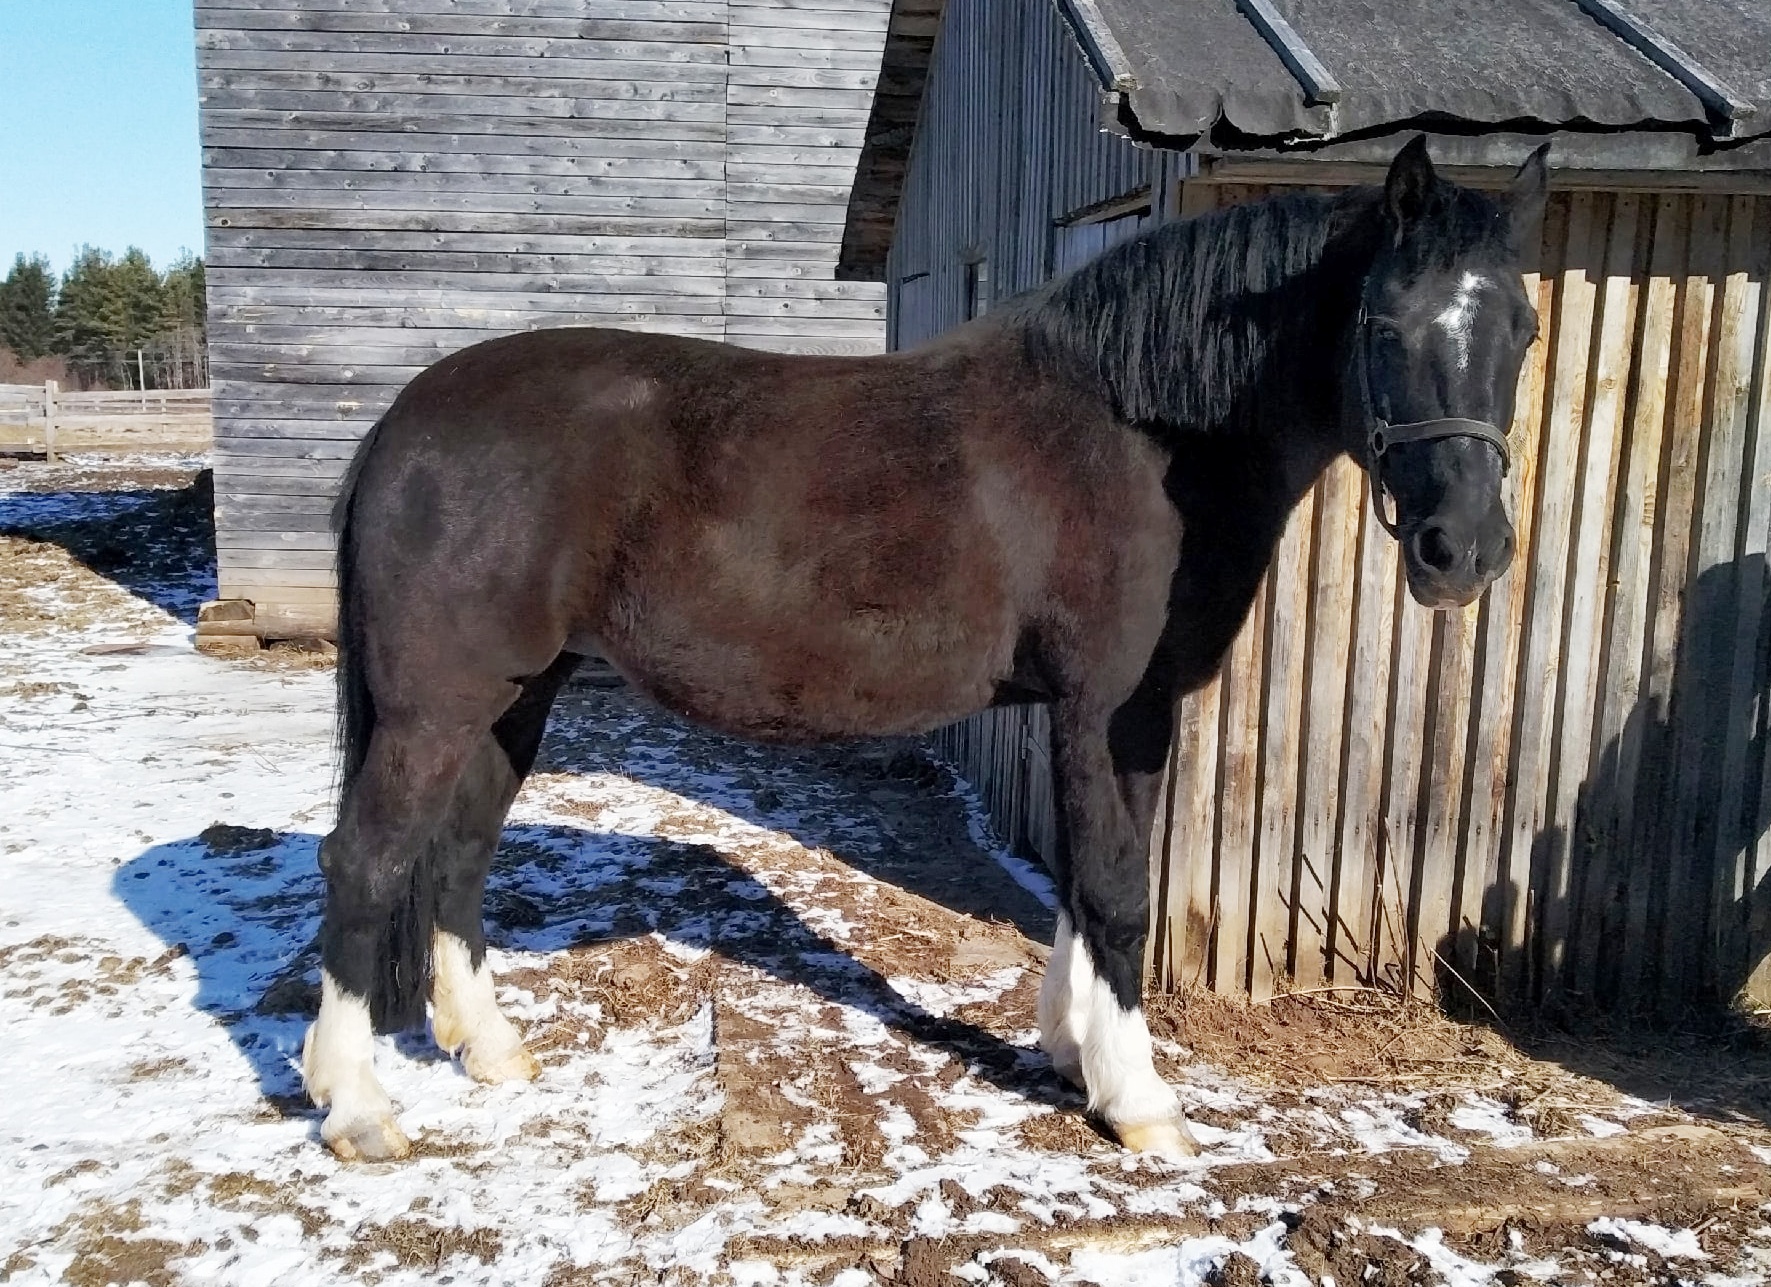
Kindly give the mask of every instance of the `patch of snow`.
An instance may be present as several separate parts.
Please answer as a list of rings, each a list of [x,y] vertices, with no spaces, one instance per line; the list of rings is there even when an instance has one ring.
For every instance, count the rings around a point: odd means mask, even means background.
[[[1578,1114],[1577,1119],[1585,1130],[1592,1136],[1598,1138],[1609,1138],[1626,1133],[1626,1127],[1614,1121],[1591,1114]]]
[[[1431,1151],[1448,1163],[1461,1163],[1470,1156],[1468,1147],[1420,1131],[1406,1123],[1394,1107],[1374,1101],[1342,1109],[1340,1116],[1357,1142],[1369,1153],[1377,1154],[1403,1147],[1416,1147]]]
[[[1465,1096],[1464,1101],[1453,1109],[1449,1117],[1451,1124],[1461,1130],[1489,1135],[1491,1144],[1503,1148],[1515,1147],[1530,1141],[1535,1137],[1530,1127],[1513,1119],[1505,1105],[1488,1097],[1473,1094]]]
[[[1080,1249],[1073,1254],[1070,1269],[1077,1278],[1122,1287],[1205,1287],[1231,1254],[1239,1252],[1255,1262],[1263,1282],[1276,1287],[1311,1287],[1310,1279],[1303,1273],[1284,1244],[1288,1230],[1284,1223],[1275,1221],[1241,1243],[1220,1235],[1189,1237],[1171,1246],[1127,1254]]]
[[[1465,1258],[1445,1245],[1443,1231],[1437,1228],[1428,1228],[1412,1239],[1405,1237],[1398,1229],[1373,1224],[1368,1230],[1373,1236],[1384,1237],[1403,1243],[1425,1258],[1447,1287],[1488,1287],[1501,1267],[1485,1265]]]
[[[1601,1217],[1590,1222],[1586,1227],[1589,1233],[1642,1247],[1667,1259],[1708,1260],[1709,1256],[1701,1249],[1695,1231],[1688,1229],[1670,1230],[1661,1225],[1616,1217]]]
[[[958,1007],[997,1000],[1017,983],[1024,973],[1022,967],[1010,966],[995,971],[976,983],[964,984],[895,976],[886,980],[895,992],[936,1017],[945,1017]]]

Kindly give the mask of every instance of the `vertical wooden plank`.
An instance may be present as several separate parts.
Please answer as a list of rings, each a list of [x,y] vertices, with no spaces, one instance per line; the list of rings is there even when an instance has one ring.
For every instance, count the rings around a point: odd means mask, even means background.
[[[1183,701],[1177,737],[1176,785],[1166,864],[1171,872],[1169,921],[1174,967],[1170,987],[1185,987],[1206,980],[1215,918],[1213,895],[1216,843],[1221,679],[1216,679]]]
[[[1638,363],[1641,373],[1637,406],[1631,422],[1632,451],[1640,452],[1640,468],[1633,468],[1625,520],[1638,513],[1644,524],[1621,540],[1617,566],[1640,580],[1640,603],[1629,605],[1642,643],[1639,662],[1621,661],[1618,679],[1636,684],[1637,696],[1622,731],[1616,772],[1617,836],[1627,875],[1622,943],[1613,967],[1603,971],[1599,985],[1621,999],[1638,1003],[1653,972],[1652,912],[1658,900],[1656,869],[1660,861],[1657,818],[1665,797],[1666,737],[1677,636],[1677,598],[1684,570],[1682,535],[1690,510],[1690,463],[1675,467],[1681,455],[1674,415],[1674,385],[1679,373],[1692,198],[1671,193],[1659,197]],[[1674,577],[1668,580],[1664,543],[1673,540]]]
[[[1631,358],[1635,297],[1633,276],[1640,198],[1627,194],[1610,197],[1610,220],[1596,220],[1588,259],[1602,275],[1594,305],[1596,320],[1574,508],[1560,682],[1560,714],[1552,765],[1553,781],[1548,825],[1562,837],[1549,854],[1544,905],[1543,979],[1545,1000],[1555,1001],[1564,993],[1572,957],[1569,937],[1575,922],[1576,875],[1592,857],[1576,819],[1592,752],[1596,677],[1600,670],[1601,632],[1608,582],[1612,505]]]
[[[1400,577],[1393,606],[1392,649],[1387,716],[1388,737],[1381,831],[1378,837],[1377,918],[1374,928],[1377,977],[1405,993],[1415,986],[1410,909],[1413,904],[1423,813],[1421,795],[1422,772],[1426,754],[1426,719],[1436,614],[1414,602]]]
[[[1713,985],[1723,1000],[1731,1000],[1749,974],[1752,833],[1744,826],[1743,807],[1749,796],[1749,743],[1758,715],[1759,634],[1765,595],[1764,559],[1768,533],[1754,524],[1756,433],[1753,405],[1763,314],[1767,260],[1771,258],[1771,230],[1766,229],[1759,198],[1743,196],[1732,199],[1719,342],[1727,357],[1719,365],[1713,398],[1717,430],[1711,451],[1728,453],[1742,522],[1736,533],[1732,575],[1735,610],[1728,630],[1728,666],[1713,860]]]
[[[1566,843],[1567,836],[1547,833],[1552,748],[1569,536],[1595,296],[1592,264],[1586,261],[1593,216],[1594,194],[1576,193],[1567,196],[1566,258],[1558,275],[1555,324],[1551,333],[1546,418],[1540,444],[1539,483],[1524,645],[1517,688],[1516,741],[1512,771],[1514,791],[1509,814],[1507,841],[1511,872],[1527,896],[1515,900],[1502,959],[1501,992],[1509,1001],[1536,989],[1534,970],[1528,969],[1527,940],[1542,916],[1532,917],[1545,848]]]
[[[1724,495],[1727,466],[1726,454],[1709,452],[1712,429],[1709,398],[1717,354],[1717,317],[1726,231],[1727,198],[1705,194],[1694,200],[1675,401],[1673,472],[1684,475],[1690,496],[1678,560],[1670,542],[1662,574],[1672,615],[1676,616],[1670,776],[1673,787],[1666,842],[1665,902],[1659,929],[1660,953],[1659,1000],[1664,1013],[1674,1013],[1691,1001],[1707,932],[1709,883],[1700,865],[1709,858],[1705,835],[1713,813],[1705,724],[1709,706],[1707,686],[1715,675],[1709,596],[1719,588],[1698,585],[1701,574],[1731,552],[1737,493]]]
[[[1374,924],[1376,852],[1382,825],[1382,789],[1391,650],[1398,568],[1394,542],[1372,516],[1369,479],[1360,473],[1358,572],[1353,594],[1353,651],[1346,687],[1346,723],[1354,733],[1346,747],[1329,953],[1335,983],[1370,980],[1375,963]]]
[[[1719,987],[1717,949],[1730,939],[1716,919],[1730,917],[1733,907],[1718,907],[1731,882],[1719,879],[1720,848],[1732,844],[1737,830],[1740,793],[1733,792],[1733,816],[1727,813],[1728,790],[1721,776],[1734,695],[1729,691],[1738,613],[1738,567],[1735,558],[1746,425],[1745,404],[1751,385],[1751,353],[1741,353],[1747,294],[1744,267],[1751,243],[1752,200],[1719,198],[1712,257],[1705,259],[1713,297],[1708,378],[1705,386],[1702,486],[1693,577],[1686,597],[1681,666],[1689,679],[1682,689],[1690,696],[1679,722],[1684,739],[1680,765],[1681,797],[1679,843],[1689,884],[1686,893],[1690,921],[1682,937],[1688,952],[1681,964],[1686,999]],[[1680,999],[1668,993],[1669,1006]]]
[[[1462,874],[1458,912],[1459,963],[1470,982],[1493,989],[1499,978],[1499,954],[1512,904],[1525,896],[1521,884],[1508,879],[1501,863],[1513,744],[1513,714],[1526,600],[1535,545],[1535,507],[1549,346],[1542,338],[1530,348],[1520,376],[1510,434],[1515,449],[1508,500],[1516,537],[1515,563],[1501,583],[1490,589],[1482,604],[1476,718],[1478,739],[1468,794],[1469,823],[1462,844]],[[1525,290],[1536,305],[1543,337],[1553,333],[1556,274],[1560,261],[1560,220],[1547,220],[1543,235],[1559,238],[1555,248],[1546,252],[1541,236],[1533,270],[1525,275]],[[1485,926],[1491,945],[1483,949]]]
[[[45,422],[44,433],[46,463],[55,463],[58,459],[57,434],[57,406],[59,390],[58,382],[52,379],[45,381],[44,390]]]
[[[1437,991],[1435,985],[1441,968],[1455,968],[1453,891],[1456,884],[1460,829],[1464,808],[1465,768],[1470,739],[1471,690],[1480,606],[1473,604],[1465,608],[1436,614],[1433,654],[1435,661],[1427,710],[1429,747],[1423,784],[1419,872],[1411,915],[1414,940],[1412,967],[1417,988],[1430,995]]]
[[[1269,585],[1262,581],[1248,619],[1233,645],[1224,687],[1219,847],[1218,922],[1214,938],[1213,989],[1224,994],[1242,994],[1247,990],[1250,956],[1251,900],[1258,815],[1262,704],[1263,649]]]
[[[1147,984],[1165,988],[1171,960],[1167,947],[1167,922],[1166,909],[1170,900],[1171,873],[1166,860],[1171,840],[1179,747],[1177,737],[1171,743],[1158,791],[1157,804],[1147,848],[1147,857],[1150,918],[1144,956],[1144,977]]]
[[[1771,640],[1767,640],[1766,594],[1771,583],[1771,551],[1766,548],[1771,536],[1771,199],[1759,198],[1756,221],[1766,246],[1759,258],[1758,280],[1761,284],[1761,308],[1752,425],[1752,445],[1748,478],[1743,567],[1760,569],[1761,623],[1755,644],[1756,664],[1753,684],[1758,708],[1751,728],[1763,750],[1760,762],[1751,766],[1758,774],[1759,794],[1748,837],[1747,973],[1741,993],[1757,1007],[1771,1006],[1771,710]]]
[[[1592,682],[1594,703],[1592,750],[1599,758],[1588,764],[1576,824],[1588,857],[1580,880],[1579,917],[1567,980],[1568,990],[1597,1004],[1609,1004],[1615,995],[1614,972],[1625,930],[1630,830],[1621,820],[1632,810],[1634,776],[1642,743],[1644,712],[1638,704],[1642,666],[1674,299],[1670,274],[1664,270],[1670,254],[1681,253],[1681,203],[1651,196],[1632,198],[1625,194],[1618,201],[1636,200],[1636,244],[1630,256],[1632,322],[1621,341],[1602,333],[1598,362],[1615,368],[1619,345],[1627,346],[1630,376],[1616,410],[1618,458],[1610,508],[1609,596],[1604,609],[1600,660]],[[1610,259],[1601,314],[1609,322],[1616,260]],[[1611,255],[1622,254],[1622,237],[1614,232]]]
[[[1295,920],[1294,981],[1299,988],[1319,986],[1329,978],[1334,858],[1340,811],[1343,740],[1347,731],[1346,703],[1349,654],[1351,647],[1361,493],[1359,467],[1348,458],[1335,462],[1319,485],[1315,509],[1314,555],[1309,578],[1311,595],[1307,700],[1302,738],[1305,760],[1299,798],[1298,867],[1294,892]]]
[[[1296,821],[1305,680],[1305,635],[1308,594],[1309,542],[1314,520],[1314,493],[1307,493],[1287,521],[1269,574],[1271,599],[1268,623],[1259,828],[1255,871],[1250,995],[1261,1001],[1286,986],[1289,974],[1296,845]]]

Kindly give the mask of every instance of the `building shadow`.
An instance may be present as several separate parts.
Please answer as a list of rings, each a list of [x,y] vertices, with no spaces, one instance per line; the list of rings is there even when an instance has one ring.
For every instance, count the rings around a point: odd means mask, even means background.
[[[206,467],[182,487],[138,487],[112,490],[14,491],[0,498],[0,535],[59,546],[85,567],[183,623],[194,625],[199,604],[215,596],[216,576],[213,475]]]
[[[976,1077],[1037,1102],[1076,1106],[1075,1094],[1053,1073],[1046,1056],[958,1018],[933,1013],[908,996],[710,845],[557,826],[508,827],[487,890],[488,939],[501,948],[542,952],[572,951],[653,934],[680,948],[711,952],[831,1003],[861,1011],[899,1034],[953,1055]],[[150,848],[118,869],[113,891],[144,925],[195,968],[198,983],[194,1005],[222,1025],[252,1069],[267,1100],[288,1115],[309,1114],[297,1071],[302,1035],[317,1001],[318,961],[314,946],[323,894],[316,835],[252,830],[217,824],[198,836]],[[416,1059],[445,1059],[421,1033],[400,1038],[402,1052]]]
[[[1771,1030],[1750,1013],[1771,1006],[1770,784],[1765,775],[1771,708],[1771,570],[1762,554],[1708,568],[1688,587],[1670,680],[1649,683],[1614,736],[1599,747],[1579,788],[1572,826],[1548,826],[1536,835],[1517,875],[1496,875],[1486,890],[1474,960],[1464,944],[1458,973],[1440,969],[1440,993],[1461,1016],[1479,1020],[1492,1009],[1506,1015],[1510,1035],[1530,1052],[1652,1100],[1672,1099],[1695,1111],[1746,1115],[1771,1124]],[[1459,945],[1450,936],[1438,946],[1444,963],[1460,957]],[[1508,926],[1522,927],[1523,941],[1509,942]]]

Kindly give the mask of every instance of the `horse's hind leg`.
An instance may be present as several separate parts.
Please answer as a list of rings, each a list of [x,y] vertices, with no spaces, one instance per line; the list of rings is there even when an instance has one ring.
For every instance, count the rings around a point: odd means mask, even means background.
[[[304,1043],[303,1074],[309,1097],[328,1110],[321,1135],[341,1158],[377,1160],[406,1156],[411,1146],[394,1121],[392,1105],[373,1072],[373,1032],[408,1027],[421,1016],[432,901],[418,860],[430,845],[437,820],[448,808],[462,771],[510,687],[488,684],[483,702],[455,699],[433,711],[399,710],[380,713],[361,767],[345,793],[338,824],[320,848],[327,893],[321,931],[322,1008]]]
[[[565,652],[543,673],[527,681],[519,698],[482,739],[457,788],[448,814],[439,828],[430,857],[436,884],[437,914],[432,946],[432,1030],[439,1047],[461,1055],[465,1070],[477,1080],[491,1083],[535,1078],[540,1069],[515,1028],[496,1006],[492,976],[486,964],[482,912],[485,884],[507,811],[535,759],[554,698],[582,658]]]
[[[1054,791],[1059,817],[1059,879],[1062,902],[1054,948],[1041,989],[1039,1013],[1043,1044],[1058,1071],[1085,1087],[1091,1112],[1106,1122],[1129,1149],[1184,1156],[1198,1152],[1174,1092],[1157,1074],[1141,1005],[1143,962],[1149,908],[1147,854],[1156,776],[1167,750],[1172,717],[1168,706],[1133,698],[1112,717],[1075,700],[1058,704],[1053,721]]]

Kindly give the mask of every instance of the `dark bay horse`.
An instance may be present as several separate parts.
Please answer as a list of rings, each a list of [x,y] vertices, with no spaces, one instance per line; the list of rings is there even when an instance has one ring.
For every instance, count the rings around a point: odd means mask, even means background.
[[[303,1050],[307,1091],[328,1110],[322,1136],[342,1158],[397,1158],[410,1147],[372,1070],[372,1033],[421,1022],[428,997],[436,1040],[481,1081],[534,1077],[538,1066],[495,1004],[480,916],[484,884],[506,812],[536,753],[553,698],[583,653],[594,649],[665,707],[729,733],[794,742],[922,732],[1007,699],[1051,703],[1061,916],[1038,1007],[1043,1048],[1128,1148],[1192,1152],[1176,1093],[1155,1074],[1139,989],[1148,912],[1146,850],[1179,696],[1210,679],[1244,618],[1290,509],[1336,456],[1350,452],[1370,470],[1381,516],[1401,542],[1408,586],[1430,608],[1469,603],[1508,565],[1514,538],[1501,498],[1516,381],[1537,321],[1521,280],[1521,249],[1540,218],[1547,174],[1541,149],[1498,198],[1442,181],[1418,138],[1396,157],[1383,187],[1270,200],[1159,227],[1045,288],[911,352],[855,359],[771,355],[703,341],[589,328],[531,332],[483,343],[443,360],[412,381],[360,448],[339,506],[339,687],[345,761],[340,818],[324,844],[323,1003]]]

